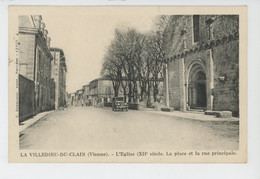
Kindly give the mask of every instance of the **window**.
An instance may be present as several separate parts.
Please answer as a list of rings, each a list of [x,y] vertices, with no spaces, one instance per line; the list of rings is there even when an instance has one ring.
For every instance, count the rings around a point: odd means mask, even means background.
[[[199,41],[199,15],[193,15],[193,33],[194,43]]]

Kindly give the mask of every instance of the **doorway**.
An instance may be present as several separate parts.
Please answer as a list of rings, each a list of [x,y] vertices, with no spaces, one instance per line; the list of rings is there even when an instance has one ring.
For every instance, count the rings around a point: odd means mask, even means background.
[[[207,106],[207,93],[206,76],[205,72],[201,65],[197,64],[195,64],[191,69],[189,74],[188,99],[188,103],[191,109],[192,108],[194,109],[199,108],[206,108]]]
[[[199,107],[206,107],[207,105],[206,87],[206,77],[204,72],[201,71],[197,73],[195,84],[197,96],[196,102],[196,106]]]

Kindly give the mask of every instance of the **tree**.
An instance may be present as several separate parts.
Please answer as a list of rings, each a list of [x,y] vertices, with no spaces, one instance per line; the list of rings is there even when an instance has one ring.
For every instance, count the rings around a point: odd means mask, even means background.
[[[153,91],[154,103],[157,99],[159,85],[162,80],[163,75],[163,64],[165,61],[165,42],[164,33],[165,29],[169,23],[171,18],[168,16],[163,15],[159,16],[155,19],[155,31],[151,31],[150,33],[143,34],[139,32],[134,28],[120,29],[116,29],[114,33],[114,38],[108,48],[103,64],[102,75],[112,80],[113,86],[115,92],[115,96],[118,96],[119,87],[121,86],[123,90],[125,98],[126,100],[126,95],[128,95],[128,102],[135,102],[139,99],[138,90],[138,84],[140,87],[140,97],[141,101],[145,101],[148,106],[152,105],[151,104],[151,88]]]
[[[126,30],[122,30],[116,29],[115,31],[115,35],[114,39],[110,45],[108,49],[108,53],[116,57],[118,61],[116,62],[121,66],[122,70],[121,77],[121,82],[122,86],[124,86],[123,79],[127,81],[128,89],[128,101],[132,103],[132,100],[136,101],[137,97],[138,90],[137,89],[137,77],[138,79],[137,69],[135,64],[139,61],[141,57],[142,47],[142,34],[138,33],[135,29],[131,29],[129,28]]]
[[[157,31],[161,33],[163,33],[164,32],[166,28],[169,24],[171,20],[171,17],[173,16],[167,15],[158,15],[160,16],[156,16],[156,18],[154,20],[154,27],[155,31]]]
[[[121,81],[122,75],[121,76],[122,70],[121,65],[116,61],[116,57],[115,57],[112,55],[107,54],[105,57],[105,62],[104,60],[103,67],[101,73],[101,75],[111,80],[112,82],[113,87],[114,91],[114,96],[117,97],[118,97],[119,89]]]
[[[172,18],[168,15],[161,15],[156,17],[155,20],[155,30],[153,38],[154,42],[153,44],[154,44],[153,48],[154,48],[156,52],[154,69],[153,70],[153,86],[154,96],[154,100],[155,102],[157,100],[158,90],[159,92],[158,87],[163,77],[164,66],[166,59],[165,60],[166,48],[166,44],[168,39],[165,38],[165,31],[167,27],[170,23]]]

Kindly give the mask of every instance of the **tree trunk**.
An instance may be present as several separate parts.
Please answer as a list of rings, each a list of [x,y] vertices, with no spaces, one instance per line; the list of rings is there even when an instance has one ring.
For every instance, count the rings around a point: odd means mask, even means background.
[[[150,97],[151,85],[149,81],[148,80],[148,84],[147,95],[147,106],[150,107],[151,105],[151,95]]]
[[[115,96],[116,97],[118,97],[118,88],[116,88],[115,90],[114,88]]]
[[[133,92],[134,102],[137,102],[138,95],[137,82],[138,81],[134,81],[134,85]]]
[[[126,88],[123,88],[123,91],[124,95],[123,93],[124,97],[124,102],[126,102]]]
[[[150,91],[148,89],[147,94],[147,104],[146,102],[147,107],[150,107],[151,105],[151,100]]]
[[[114,96],[117,97],[118,97],[119,87],[119,86],[118,82],[112,81],[114,92]]]
[[[158,91],[158,85],[154,85],[153,88],[154,103],[155,102],[159,102],[157,101]]]
[[[131,80],[128,85],[129,89],[128,97],[128,101],[129,103],[133,101],[131,100],[132,94],[132,85]]]

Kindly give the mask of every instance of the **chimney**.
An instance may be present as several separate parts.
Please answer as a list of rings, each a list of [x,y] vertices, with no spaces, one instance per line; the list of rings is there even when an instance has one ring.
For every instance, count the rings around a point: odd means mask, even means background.
[[[34,16],[33,16],[35,23],[35,27],[39,29],[40,31],[41,26],[42,16],[40,15],[36,15]]]
[[[45,23],[41,22],[40,27],[41,32],[42,30],[42,33],[44,33]]]
[[[48,30],[44,29],[43,30],[43,35],[45,39],[46,40],[47,40]]]
[[[48,48],[50,48],[50,44],[51,38],[49,37],[47,37],[47,44]]]

